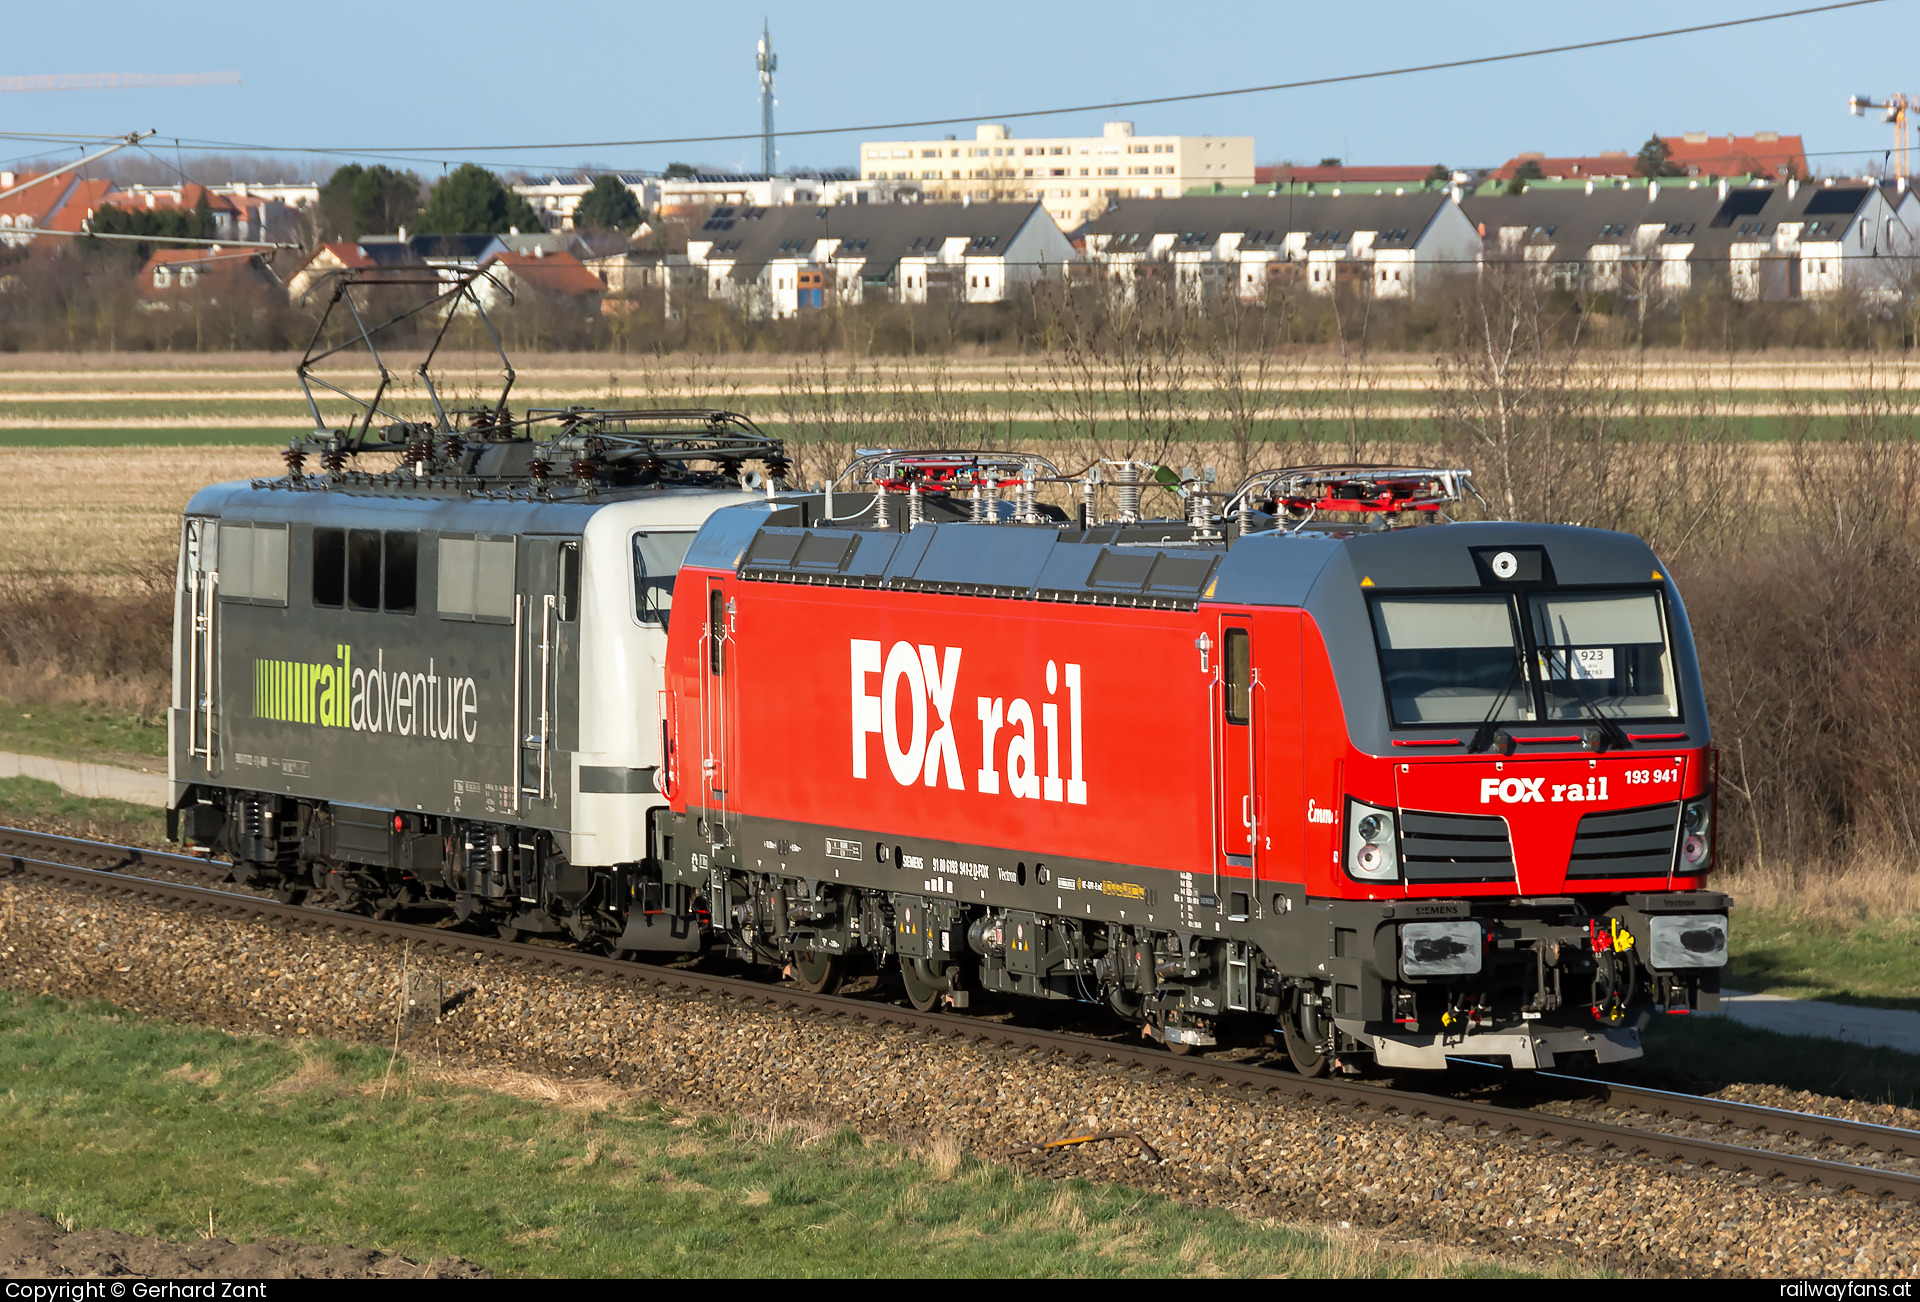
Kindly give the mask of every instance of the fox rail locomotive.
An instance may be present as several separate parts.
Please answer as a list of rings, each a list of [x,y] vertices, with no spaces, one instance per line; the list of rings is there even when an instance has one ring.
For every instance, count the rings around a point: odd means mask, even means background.
[[[1729,901],[1702,887],[1714,859],[1714,758],[1686,613],[1659,560],[1637,538],[1575,527],[1446,522],[1439,509],[1467,488],[1466,471],[1347,466],[1268,471],[1224,494],[1160,467],[1109,461],[1072,480],[1037,456],[874,452],[818,492],[775,492],[786,466],[778,444],[726,413],[570,413],[538,443],[509,428],[408,437],[398,471],[363,475],[326,456],[318,473],[208,488],[188,506],[181,553],[172,752],[177,836],[231,857],[238,878],[339,908],[386,910],[438,900],[472,923],[636,953],[728,952],[827,991],[860,965],[896,974],[914,1006],[966,1008],[983,992],[1102,1003],[1178,1053],[1234,1035],[1278,1032],[1301,1071],[1442,1067],[1451,1054],[1533,1067],[1634,1057],[1646,1018],[1715,1006]],[[1147,491],[1182,500],[1179,517],[1142,518]],[[1070,483],[1073,513],[1038,500]]]

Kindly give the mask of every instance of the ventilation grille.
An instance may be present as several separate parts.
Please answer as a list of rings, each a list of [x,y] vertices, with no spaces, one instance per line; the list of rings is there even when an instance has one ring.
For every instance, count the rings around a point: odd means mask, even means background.
[[[1568,870],[1568,878],[1612,878],[1666,876],[1672,868],[1678,826],[1679,802],[1627,810],[1589,813],[1582,817],[1576,834]]]
[[[1493,816],[1444,814],[1405,810],[1400,817],[1400,844],[1405,880],[1410,883],[1515,881],[1515,871],[1512,847],[1505,819]]]

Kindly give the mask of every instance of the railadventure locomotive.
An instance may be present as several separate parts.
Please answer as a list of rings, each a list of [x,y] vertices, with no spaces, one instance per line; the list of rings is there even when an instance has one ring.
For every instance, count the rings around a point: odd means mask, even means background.
[[[1101,1003],[1177,1051],[1277,1029],[1300,1070],[1435,1067],[1463,1055],[1529,1067],[1633,1057],[1647,1016],[1712,1008],[1726,956],[1726,897],[1702,888],[1714,856],[1714,775],[1704,703],[1684,609],[1660,562],[1637,538],[1585,528],[1438,521],[1467,475],[1419,468],[1325,467],[1268,472],[1223,495],[1156,467],[1110,462],[1072,481],[1036,456],[876,452],[818,493],[783,492],[780,445],[726,413],[573,413],[553,440],[531,441],[514,426],[412,438],[399,471],[350,474],[337,456],[318,473],[208,488],[189,505],[182,540],[172,758],[178,836],[232,857],[238,878],[341,908],[389,910],[438,900],[472,924],[559,936],[624,953],[728,952],[824,991],[862,964],[895,973],[915,1006],[967,1008],[981,992]],[[1142,518],[1147,487],[1183,498],[1180,518]],[[1045,488],[1075,483],[1078,515],[1038,501]]]

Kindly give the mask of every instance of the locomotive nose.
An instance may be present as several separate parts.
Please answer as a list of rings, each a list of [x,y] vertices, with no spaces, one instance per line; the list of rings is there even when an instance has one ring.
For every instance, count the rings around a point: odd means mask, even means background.
[[[1401,854],[1407,882],[1465,880],[1473,868],[1482,881],[1507,876],[1524,895],[1553,894],[1574,885],[1586,888],[1609,879],[1664,877],[1675,871],[1675,852],[1698,841],[1698,858],[1686,860],[1682,871],[1699,872],[1706,858],[1705,837],[1682,824],[1689,810],[1704,827],[1704,813],[1680,798],[1687,785],[1687,758],[1617,753],[1598,757],[1433,760],[1396,765],[1396,795],[1402,810]]]

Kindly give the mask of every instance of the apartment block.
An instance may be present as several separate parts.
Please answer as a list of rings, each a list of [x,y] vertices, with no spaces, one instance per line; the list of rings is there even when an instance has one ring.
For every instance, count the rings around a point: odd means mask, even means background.
[[[1107,122],[1100,137],[1013,138],[1003,124],[979,124],[973,140],[869,141],[861,144],[861,179],[916,185],[927,202],[1019,201],[1041,203],[1063,230],[1071,231],[1105,211],[1111,200],[1174,198],[1195,187],[1251,187],[1254,179],[1254,142],[1252,136],[1137,135],[1133,122]]]

